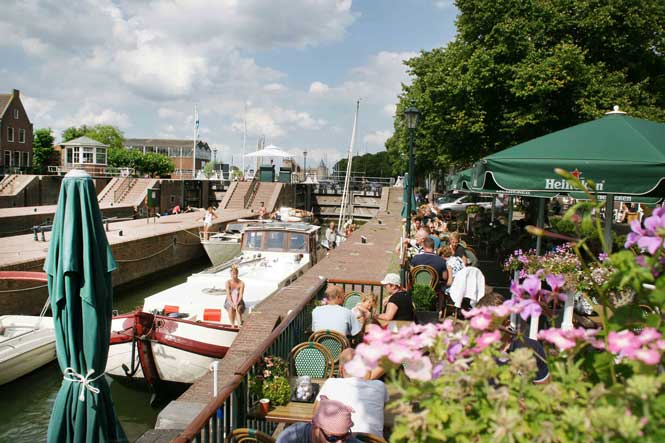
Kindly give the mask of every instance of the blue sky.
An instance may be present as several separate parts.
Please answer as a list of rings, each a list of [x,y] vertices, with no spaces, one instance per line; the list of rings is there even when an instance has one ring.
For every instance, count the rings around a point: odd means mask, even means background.
[[[384,141],[392,132],[392,114],[401,82],[409,82],[402,61],[422,51],[447,44],[455,35],[454,21],[456,12],[451,0],[372,1],[330,0],[173,0],[167,1],[131,0],[28,0],[11,1],[0,16],[0,34],[15,36],[0,42],[0,87],[5,92],[20,88],[27,111],[35,127],[52,127],[57,135],[68,126],[86,124],[114,124],[128,137],[163,138],[192,138],[193,129],[193,106],[198,103],[202,138],[220,150],[222,160],[238,162],[242,149],[243,116],[247,122],[247,151],[255,148],[258,137],[296,154],[308,149],[310,162],[327,157],[329,165],[345,155],[350,138],[356,98],[361,98],[357,151],[382,151]]]

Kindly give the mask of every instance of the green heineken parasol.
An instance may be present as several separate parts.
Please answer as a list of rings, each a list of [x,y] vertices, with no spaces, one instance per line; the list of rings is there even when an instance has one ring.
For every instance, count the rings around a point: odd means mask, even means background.
[[[58,362],[63,375],[63,381],[53,406],[48,431],[48,442],[123,442],[127,440],[115,414],[109,386],[104,376],[110,338],[112,299],[111,273],[116,267],[104,230],[94,185],[89,175],[83,171],[71,171],[62,182],[49,248],[44,267],[48,277],[48,286],[55,329]]]

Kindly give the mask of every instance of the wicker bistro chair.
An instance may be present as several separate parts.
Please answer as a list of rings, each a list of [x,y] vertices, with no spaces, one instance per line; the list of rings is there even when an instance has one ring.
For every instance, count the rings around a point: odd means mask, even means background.
[[[347,337],[335,331],[327,330],[321,330],[313,333],[309,336],[309,341],[319,343],[329,350],[333,357],[335,368],[337,368],[340,354],[343,350],[350,347],[351,345]]]
[[[249,428],[240,428],[234,430],[229,434],[227,436],[225,440],[226,443],[252,443],[256,442],[261,443],[274,443],[277,441],[269,435],[257,430]]]
[[[354,437],[362,442],[371,443],[387,443],[387,441],[383,438],[373,434],[365,433],[354,433],[353,435]]]
[[[411,269],[410,274],[412,286],[415,286],[416,284],[429,286],[434,289],[438,288],[439,280],[439,276],[436,270],[430,266],[426,265],[418,265]]]
[[[362,294],[360,292],[353,290],[349,291],[345,295],[343,306],[348,309],[350,309],[354,308],[357,304],[361,302],[362,298]]]
[[[289,361],[289,370],[291,376],[298,376],[307,375],[313,378],[329,378],[333,376],[335,364],[332,353],[323,345],[312,341],[297,344],[291,351]]]

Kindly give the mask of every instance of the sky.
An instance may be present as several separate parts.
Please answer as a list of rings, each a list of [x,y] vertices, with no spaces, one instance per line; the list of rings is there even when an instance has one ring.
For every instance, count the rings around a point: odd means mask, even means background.
[[[302,159],[302,151],[308,151],[308,166],[326,159],[329,166],[346,155],[350,142],[356,101],[360,99],[356,153],[385,151],[384,142],[393,133],[393,115],[402,84],[410,81],[403,61],[423,51],[446,45],[454,36],[456,9],[450,0],[4,0],[0,21],[0,43],[0,93],[18,89],[34,128],[51,127],[58,142],[61,131],[70,126],[109,124],[119,127],[127,138],[194,138],[194,105],[199,112],[199,137],[217,150],[217,159],[239,165],[246,133],[246,152],[255,150],[260,137]]]

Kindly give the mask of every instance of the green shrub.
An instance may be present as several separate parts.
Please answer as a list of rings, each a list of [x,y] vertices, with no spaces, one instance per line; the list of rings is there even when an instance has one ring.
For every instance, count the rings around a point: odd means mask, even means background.
[[[430,311],[435,309],[436,294],[434,289],[427,285],[423,285],[417,284],[413,286],[412,294],[412,298],[417,310],[420,311]]]
[[[264,398],[270,399],[271,405],[275,406],[286,405],[289,401],[291,397],[291,388],[288,379],[282,376],[277,376],[270,380],[264,380],[262,392]]]

